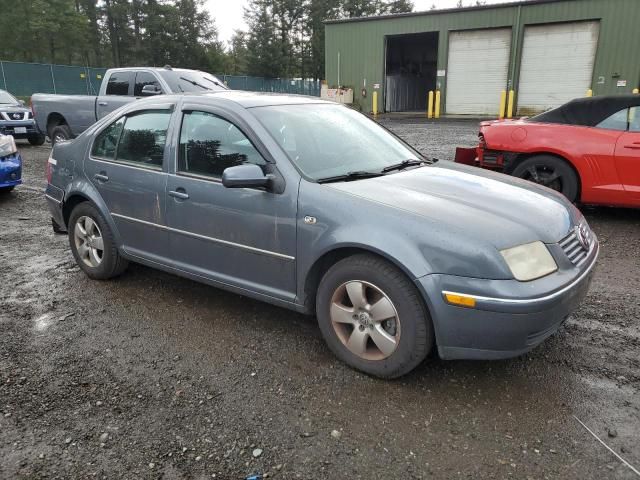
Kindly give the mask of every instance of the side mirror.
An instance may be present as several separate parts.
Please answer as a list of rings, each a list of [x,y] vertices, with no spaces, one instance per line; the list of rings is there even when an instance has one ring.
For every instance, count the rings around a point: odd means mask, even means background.
[[[144,96],[152,96],[159,95],[162,93],[160,89],[156,86],[151,84],[147,85],[144,85],[142,89],[141,95]]]
[[[260,166],[253,164],[245,164],[226,168],[223,172],[222,179],[223,186],[227,188],[261,188],[268,187],[271,181],[271,175],[265,175]]]

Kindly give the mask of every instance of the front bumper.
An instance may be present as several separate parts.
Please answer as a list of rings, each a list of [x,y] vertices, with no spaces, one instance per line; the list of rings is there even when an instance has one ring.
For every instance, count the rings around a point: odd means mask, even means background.
[[[557,273],[531,282],[519,282],[515,280],[495,280],[477,279],[438,274],[428,275],[417,280],[419,287],[426,296],[434,325],[439,354],[443,359],[497,359],[513,357],[529,351],[557,331],[564,321],[580,304],[587,295],[599,250],[597,241],[585,267],[561,274]],[[451,305],[444,298],[445,292],[472,295],[476,300],[476,307],[470,308]]]
[[[39,135],[39,133],[36,127],[35,121],[31,120],[26,121],[0,121],[0,134],[11,135],[16,139],[25,139]]]
[[[15,153],[15,154],[0,158],[0,189],[12,187],[22,183],[21,175],[22,171],[22,160],[19,153]]]

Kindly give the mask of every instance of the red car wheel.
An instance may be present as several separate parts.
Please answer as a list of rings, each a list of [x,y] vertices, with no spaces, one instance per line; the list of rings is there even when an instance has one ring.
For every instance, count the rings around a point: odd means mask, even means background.
[[[538,155],[527,159],[516,166],[511,175],[548,187],[561,193],[571,202],[575,202],[578,198],[578,178],[572,167],[565,161],[556,157],[548,155]]]

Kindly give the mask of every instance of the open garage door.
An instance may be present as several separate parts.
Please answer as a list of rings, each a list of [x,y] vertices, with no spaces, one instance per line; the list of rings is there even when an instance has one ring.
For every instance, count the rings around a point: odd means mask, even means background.
[[[586,92],[591,86],[595,55],[597,47],[599,27],[599,22],[577,22],[550,25],[530,26],[525,28],[518,94],[518,115],[530,115],[556,107],[572,99],[585,96]]]
[[[499,109],[500,93],[507,88],[508,71],[511,40],[511,28],[451,32],[449,36],[449,44],[446,98],[446,114],[497,115]]]

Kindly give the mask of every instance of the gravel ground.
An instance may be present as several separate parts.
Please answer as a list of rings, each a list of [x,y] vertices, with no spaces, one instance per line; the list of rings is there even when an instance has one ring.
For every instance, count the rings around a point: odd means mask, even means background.
[[[640,467],[640,211],[616,209],[585,209],[586,216],[602,242],[602,253],[590,295],[561,331],[529,354],[509,361],[477,362],[428,360],[413,373],[396,381],[380,381],[355,372],[337,361],[323,344],[314,319],[133,264],[124,276],[112,282],[90,281],[74,264],[65,236],[53,235],[41,190],[48,148],[20,144],[25,163],[25,185],[0,199],[0,478],[201,478],[242,479],[256,471],[274,478],[327,479],[496,478],[637,479],[575,420],[576,415],[627,461]],[[455,145],[472,145],[477,125],[467,122],[425,122],[414,119],[383,119],[384,123],[431,156],[452,158]]]

